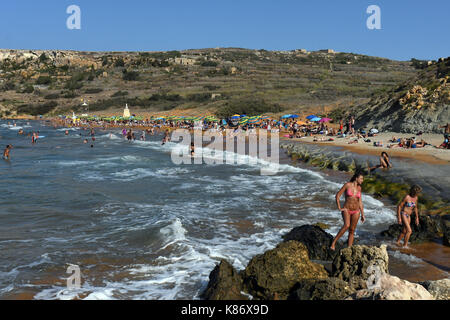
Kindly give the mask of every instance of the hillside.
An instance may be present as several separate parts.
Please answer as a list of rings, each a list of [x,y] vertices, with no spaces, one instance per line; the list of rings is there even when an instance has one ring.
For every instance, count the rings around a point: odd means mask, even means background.
[[[427,66],[422,70],[413,78],[408,80],[396,87],[381,95],[374,96],[368,103],[357,106],[348,111],[348,113],[354,114],[358,122],[358,126],[363,126],[367,128],[376,128],[382,131],[389,131],[410,133],[425,132],[430,132],[439,133],[443,131],[437,127],[450,122],[450,84],[449,80],[450,70],[450,58],[446,58]]]
[[[331,50],[309,52],[305,50],[279,51],[253,50],[234,48],[218,48],[193,50],[161,52],[91,52],[57,51],[0,50],[0,113],[4,118],[20,115],[50,115],[67,114],[72,111],[102,114],[119,114],[127,102],[133,113],[146,114],[161,112],[214,113],[219,116],[226,116],[237,112],[278,114],[282,112],[303,113],[313,111],[322,115],[339,106],[346,108],[368,102],[371,97],[378,97],[405,80],[417,75],[418,71],[411,63],[349,53],[337,53]],[[84,110],[81,104],[84,99],[88,102],[89,110]]]

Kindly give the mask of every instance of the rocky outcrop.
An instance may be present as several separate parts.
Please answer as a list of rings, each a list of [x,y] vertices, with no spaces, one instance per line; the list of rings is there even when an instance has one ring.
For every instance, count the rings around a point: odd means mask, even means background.
[[[374,272],[384,273],[388,273],[388,262],[389,260],[385,244],[380,247],[360,245],[342,249],[333,261],[332,268],[332,276],[343,280],[349,282],[352,287],[356,289],[360,289],[367,288],[368,281],[370,281],[369,277],[373,276]]]
[[[201,297],[207,300],[244,300],[248,298],[241,294],[242,286],[242,279],[238,273],[231,264],[224,260],[221,260],[219,266],[218,264],[210,274],[208,286],[207,286],[206,290],[202,293]]]
[[[434,217],[427,215],[419,215],[419,227],[415,223],[415,215],[411,215],[411,225],[412,233],[409,240],[411,243],[427,241],[442,237],[442,229],[440,221],[438,221],[439,217]],[[381,235],[388,238],[396,240],[400,234],[403,228],[403,226],[399,224],[394,224],[389,226],[388,230],[382,231]]]
[[[277,296],[280,299],[286,299],[294,285],[301,280],[306,279],[324,279],[328,277],[328,274],[322,265],[310,262],[309,258],[308,251],[305,245],[296,241],[288,241],[280,244],[275,248],[255,257],[251,260],[242,274],[245,291],[249,293],[256,298],[261,299],[272,299]]]
[[[411,283],[388,274],[388,256],[385,244],[379,247],[373,246],[357,245],[339,250],[332,263],[331,277],[322,265],[310,261],[310,256],[324,252],[313,246],[309,247],[302,242],[289,239],[318,233],[322,238],[324,231],[315,226],[303,226],[294,229],[284,237],[284,241],[275,248],[254,257],[243,271],[238,272],[227,262],[223,259],[211,272],[208,285],[201,297],[208,300],[241,300],[249,298],[267,300],[277,299],[310,300],[333,300],[352,299],[361,300],[365,299],[374,300],[422,300],[449,299],[450,279],[431,281],[419,284]]]
[[[415,284],[391,275],[385,273],[380,276],[379,284],[376,288],[359,290],[353,294],[346,298],[346,300],[434,300],[433,296],[422,286],[419,284]]]
[[[420,284],[437,300],[450,300],[450,278],[446,278],[448,279],[444,279],[435,281],[429,281],[421,282]]]
[[[321,280],[315,280],[311,279],[305,280],[300,281],[294,288],[288,299],[293,300],[342,300],[354,293],[355,293],[355,289],[350,286],[349,283],[342,280],[338,278],[329,278]]]
[[[339,250],[343,248],[342,244],[338,242],[336,245],[336,250],[334,251],[329,249],[330,246],[333,240],[333,236],[326,232],[318,226],[308,225],[304,225],[302,226],[293,228],[290,232],[283,236],[283,241],[289,241],[293,240],[298,241],[304,244],[307,248],[309,255],[309,259],[318,260],[333,260],[336,256],[338,254]]]
[[[373,97],[367,104],[356,106],[347,112],[355,116],[357,122],[356,129],[362,127],[368,129],[375,128],[381,131],[388,131],[414,133],[421,131],[426,132],[440,133],[443,131],[437,126],[447,123],[450,118],[450,83],[448,79],[450,75],[450,58],[446,58],[439,62],[429,66],[412,79],[405,82],[393,90]]]

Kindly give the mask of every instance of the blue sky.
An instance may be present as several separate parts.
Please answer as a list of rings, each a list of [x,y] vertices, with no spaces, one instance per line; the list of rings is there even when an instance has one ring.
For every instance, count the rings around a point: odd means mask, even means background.
[[[450,0],[430,0],[426,1],[410,0],[318,0],[314,1],[292,0],[239,0],[193,0],[189,1],[137,0],[120,1],[90,0],[18,0],[10,1],[2,0],[0,6],[0,48],[17,49],[53,49],[95,51],[158,51],[222,47],[238,47],[254,49],[287,50],[302,48],[313,50],[331,48],[337,51],[358,53],[399,60],[420,59],[434,59],[450,56],[450,24],[448,20]],[[66,12],[67,7],[74,4],[81,8],[81,30],[69,30],[66,26],[66,21],[69,16]],[[366,26],[366,21],[370,15],[365,12],[369,5],[378,5],[381,10],[381,30],[369,30]]]

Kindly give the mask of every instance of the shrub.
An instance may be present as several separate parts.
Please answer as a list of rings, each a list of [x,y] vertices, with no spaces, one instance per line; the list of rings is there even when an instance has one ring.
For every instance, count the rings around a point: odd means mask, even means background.
[[[38,76],[40,77],[36,80],[36,84],[39,85],[47,85],[51,83],[52,81],[51,77],[47,76]]]
[[[219,64],[217,62],[213,61],[205,61],[200,64],[200,65],[204,67],[215,67]]]
[[[135,71],[130,71],[124,70],[123,75],[123,80],[128,81],[137,81],[139,77],[139,73]]]
[[[211,99],[211,94],[209,93],[197,93],[193,94],[189,94],[187,97],[188,100],[198,102],[203,102],[207,101]]]
[[[52,93],[50,94],[49,94],[45,96],[44,95],[44,99],[51,100],[58,99],[60,97],[58,93]]]
[[[90,94],[94,94],[102,92],[104,90],[101,88],[89,88],[85,90],[85,93]]]
[[[116,67],[124,67],[125,65],[125,64],[122,58],[118,58],[120,59],[117,59],[114,65]]]
[[[52,111],[57,105],[56,101],[51,101],[41,105],[22,105],[17,108],[17,112],[20,113],[25,114],[29,114],[34,116],[46,114]]]
[[[3,91],[6,91],[15,90],[16,86],[13,82],[6,82],[3,86]]]
[[[70,91],[68,92],[62,97],[68,99],[72,99],[77,97],[80,96],[73,91]]]
[[[23,90],[23,93],[33,93],[34,91],[34,87],[32,85],[28,84],[28,86],[27,84]]]
[[[111,95],[111,97],[117,97],[126,96],[130,93],[127,91],[119,91],[121,90],[118,91]]]

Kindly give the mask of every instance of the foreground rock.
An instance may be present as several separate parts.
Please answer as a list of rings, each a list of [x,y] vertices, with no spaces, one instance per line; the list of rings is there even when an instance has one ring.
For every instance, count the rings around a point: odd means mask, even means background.
[[[349,282],[350,286],[356,289],[362,289],[367,288],[367,282],[377,269],[379,273],[388,273],[388,255],[385,244],[380,247],[360,245],[356,245],[349,248],[342,249],[336,257],[332,265],[332,276],[340,279]]]
[[[364,289],[360,290],[345,299],[347,300],[434,300],[433,296],[422,286],[419,284],[415,284],[391,275],[385,273],[381,275],[379,282],[379,287],[372,289]]]
[[[221,260],[220,264],[216,266],[212,272],[210,273],[208,286],[201,296],[207,300],[244,300],[248,298],[241,294],[242,286],[242,279],[238,273],[231,264],[224,260]]]
[[[336,250],[334,251],[330,250],[329,248],[333,240],[333,236],[323,230],[321,227],[313,225],[305,225],[293,228],[290,232],[283,236],[284,241],[296,240],[302,243],[307,247],[310,259],[317,260],[334,260],[339,251],[344,247],[339,241],[336,245]]]
[[[420,284],[437,300],[450,300],[450,278],[446,278],[448,279],[444,279],[435,281],[429,281],[421,282]]]
[[[308,251],[305,245],[296,241],[288,241],[280,244],[275,248],[253,258],[243,272],[242,275],[245,291],[249,293],[255,298],[268,300],[276,298],[285,300],[296,283],[304,279],[324,279],[329,276],[322,265],[310,262],[309,258]]]
[[[342,280],[338,278],[329,278],[321,280],[312,280],[314,279],[304,280],[300,281],[295,287],[295,288],[288,298],[288,299],[299,300],[342,300],[354,293],[355,293],[355,289],[350,286],[349,283]]]
[[[442,229],[439,221],[437,221],[438,217],[434,218],[430,216],[426,215],[419,215],[419,227],[414,223],[415,219],[415,214],[411,218],[411,225],[412,233],[409,242],[412,243],[422,242],[431,240],[442,237]],[[396,240],[400,234],[403,226],[399,224],[394,224],[389,226],[388,230],[382,231],[381,235],[388,238]]]

